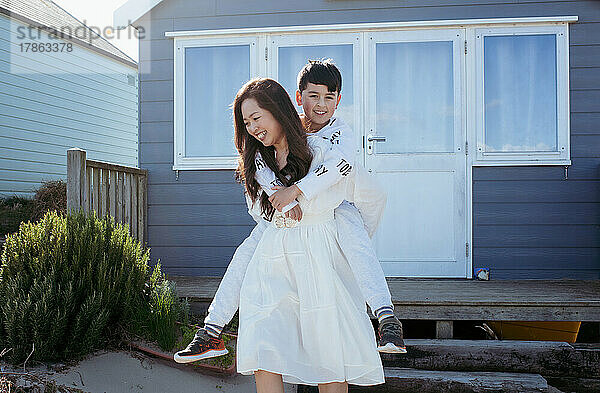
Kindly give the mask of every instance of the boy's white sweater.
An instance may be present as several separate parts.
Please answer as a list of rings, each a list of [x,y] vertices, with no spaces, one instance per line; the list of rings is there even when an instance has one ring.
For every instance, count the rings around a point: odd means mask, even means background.
[[[296,184],[302,192],[305,198],[309,200],[338,182],[343,180],[347,181],[347,201],[353,203],[358,209],[364,222],[365,227],[371,238],[374,234],[382,217],[386,202],[386,195],[384,190],[364,168],[355,162],[355,140],[353,130],[340,119],[332,118],[329,123],[313,135],[328,140],[331,144],[331,150],[326,154],[324,163],[300,180]],[[266,193],[270,196],[276,191],[271,189],[275,185],[281,185],[274,172],[267,167],[259,153],[256,159],[257,168],[256,179]],[[296,200],[282,209],[284,213],[296,205]]]

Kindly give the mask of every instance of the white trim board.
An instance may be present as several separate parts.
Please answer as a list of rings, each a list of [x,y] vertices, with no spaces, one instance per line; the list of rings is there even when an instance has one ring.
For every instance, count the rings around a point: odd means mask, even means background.
[[[123,29],[125,28],[139,19],[146,13],[163,1],[161,0],[129,0],[113,12],[113,23],[116,29]]]
[[[505,160],[501,161],[497,160],[479,161],[474,161],[472,165],[475,167],[492,166],[568,166],[572,165],[571,160],[559,160],[561,159],[553,160],[528,160],[525,159],[521,160],[517,160],[513,161]]]
[[[448,20],[433,20],[401,22],[366,23],[296,26],[270,27],[230,29],[206,30],[179,31],[165,32],[165,37],[190,38],[202,36],[236,35],[282,33],[332,32],[339,31],[358,31],[362,32],[371,30],[402,29],[407,29],[441,27],[451,27],[449,26],[462,27],[480,25],[492,26],[497,25],[524,24],[573,23],[578,21],[578,16],[558,16],[554,17],[537,17],[470,19]]]

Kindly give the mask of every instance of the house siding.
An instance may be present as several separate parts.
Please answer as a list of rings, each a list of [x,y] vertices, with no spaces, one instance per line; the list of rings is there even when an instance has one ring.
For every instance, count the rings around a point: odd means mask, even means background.
[[[262,2],[259,10],[254,4],[241,0],[215,0],[198,2],[187,0],[165,0],[137,22],[146,29],[146,37],[140,41],[141,120],[140,139],[140,165],[149,171],[149,241],[153,258],[160,258],[166,271],[174,274],[222,276],[236,247],[251,230],[252,222],[245,210],[241,187],[235,184],[232,171],[180,171],[178,180],[173,170],[173,41],[164,37],[165,31],[352,23],[511,17],[532,17],[578,15],[579,23],[570,26],[571,166],[566,180],[564,167],[473,167],[473,267],[490,267],[492,279],[600,278],[600,99],[600,3],[593,1],[521,1],[475,0],[397,1],[373,0],[368,2],[311,0],[300,2],[275,0]]]
[[[66,179],[66,152],[69,148],[76,147],[86,150],[88,158],[132,166],[138,166],[138,106],[137,69],[73,43],[73,52],[24,54],[20,52],[19,44],[29,42],[71,42],[57,39],[50,40],[45,32],[41,32],[41,39],[21,38],[20,34],[28,25],[0,14],[0,195],[16,195],[29,196],[40,186],[42,181]]]

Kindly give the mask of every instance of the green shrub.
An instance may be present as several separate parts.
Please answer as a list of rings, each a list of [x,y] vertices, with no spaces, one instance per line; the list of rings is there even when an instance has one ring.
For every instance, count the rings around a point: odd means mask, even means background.
[[[19,228],[21,222],[36,221],[40,219],[49,211],[55,211],[66,214],[66,183],[61,180],[43,182],[33,198],[34,199],[16,196],[0,198],[0,235],[16,232]]]
[[[12,196],[10,197],[0,198],[0,235],[11,233],[17,231],[21,223],[31,220],[32,215],[35,210],[34,201],[28,198],[16,196]]]
[[[116,331],[115,327],[127,325],[139,308],[144,307],[145,299],[143,293],[144,286],[149,278],[148,258],[150,250],[144,250],[139,243],[129,235],[127,228],[117,224],[110,218],[99,219],[92,215],[81,213],[65,216],[50,211],[36,224],[28,223],[22,224],[18,232],[7,237],[0,269],[0,346],[12,348],[11,359],[15,362],[23,361],[36,343],[32,360],[60,360],[82,356],[99,347],[105,341],[108,334]]]
[[[175,283],[168,281],[167,277],[161,270],[160,260],[155,266],[149,279],[145,286],[144,294],[146,300],[143,306],[138,309],[129,327],[132,332],[141,336],[158,344],[160,348],[166,351],[170,351],[175,347],[178,336],[177,321],[187,324],[189,321],[189,304],[186,299],[179,299],[176,294]]]
[[[67,204],[67,188],[65,180],[55,180],[53,181],[47,181],[42,183],[41,187],[37,190],[33,200],[34,200],[34,206],[33,213],[31,217],[31,221],[36,221],[42,218],[48,211],[56,211],[59,213],[66,214]]]

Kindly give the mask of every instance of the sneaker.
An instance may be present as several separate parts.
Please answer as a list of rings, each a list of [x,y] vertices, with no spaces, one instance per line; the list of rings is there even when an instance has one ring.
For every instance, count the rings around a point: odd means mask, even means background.
[[[176,353],[174,357],[175,362],[180,363],[189,363],[208,358],[225,355],[229,352],[225,347],[224,341],[220,338],[216,338],[208,334],[204,328],[197,330],[194,338],[186,348]]]
[[[379,337],[377,350],[380,352],[389,353],[406,353],[407,351],[403,339],[403,331],[401,322],[394,316],[384,318],[380,323],[378,329]]]

